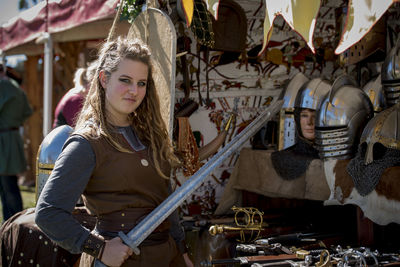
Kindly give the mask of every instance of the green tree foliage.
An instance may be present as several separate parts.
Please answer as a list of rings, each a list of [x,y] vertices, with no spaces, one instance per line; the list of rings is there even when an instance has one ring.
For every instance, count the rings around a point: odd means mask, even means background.
[[[120,15],[121,20],[128,20],[128,22],[132,23],[137,16],[138,16],[141,11],[144,4],[145,4],[145,0],[124,0],[123,3],[122,9],[121,16]]]
[[[18,9],[20,10],[24,10],[29,8],[37,4],[38,2],[38,0],[19,0],[18,3]]]

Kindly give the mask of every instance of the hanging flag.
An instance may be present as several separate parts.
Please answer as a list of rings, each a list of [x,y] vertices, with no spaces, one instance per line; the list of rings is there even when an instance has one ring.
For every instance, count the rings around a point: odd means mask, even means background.
[[[188,27],[190,26],[193,18],[194,6],[194,0],[177,0],[180,1],[182,8],[184,12],[187,26]]]
[[[344,29],[342,33],[341,39],[335,51],[335,54],[340,54],[361,40],[371,29],[374,25],[381,17],[395,0],[349,0],[347,16]]]
[[[265,0],[266,6],[266,11],[264,23],[264,40],[263,47],[260,53],[262,53],[266,48],[272,34],[273,22],[278,15],[281,15],[290,26],[294,30],[304,39],[312,51],[314,52],[314,48],[312,41],[313,34],[315,27],[317,14],[318,14],[320,6],[320,0],[282,0],[278,1],[274,0]]]
[[[204,0],[204,1],[207,5],[207,9],[213,16],[217,21],[218,19],[218,13],[219,1],[221,0]]]

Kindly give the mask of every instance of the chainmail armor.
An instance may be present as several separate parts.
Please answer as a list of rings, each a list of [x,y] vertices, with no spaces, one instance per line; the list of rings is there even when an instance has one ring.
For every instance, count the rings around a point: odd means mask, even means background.
[[[351,160],[347,166],[347,172],[351,177],[358,192],[361,196],[365,196],[374,190],[379,181],[381,176],[385,169],[396,166],[400,166],[400,150],[395,149],[387,148],[379,144],[381,147],[380,151],[381,157],[376,157],[374,154],[374,159],[371,164],[365,165],[363,154],[364,155],[366,154],[361,152],[366,149],[361,148],[357,154],[356,157]]]
[[[271,160],[275,170],[278,174],[281,177],[285,180],[293,180],[302,176],[306,171],[309,165],[313,159],[319,159],[318,152],[311,143],[303,138],[299,137],[296,144],[284,150],[276,151],[271,154]]]

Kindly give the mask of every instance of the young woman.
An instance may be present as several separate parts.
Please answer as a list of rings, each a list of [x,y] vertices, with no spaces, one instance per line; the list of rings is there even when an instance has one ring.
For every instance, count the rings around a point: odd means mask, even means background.
[[[165,199],[169,193],[169,167],[178,163],[172,148],[165,125],[160,114],[159,101],[152,75],[151,56],[148,48],[139,41],[119,38],[114,41],[105,43],[99,54],[98,69],[73,133],[64,145],[63,150],[56,162],[54,169],[39,198],[36,210],[36,222],[43,232],[60,245],[73,253],[82,253],[80,266],[91,266],[96,258],[109,266],[182,266],[191,264],[181,245],[184,238],[183,231],[178,227],[176,218],[164,221],[140,246],[140,255],[133,254],[131,249],[125,245],[117,235],[119,231],[128,232]],[[95,229],[91,232],[72,218],[71,214],[76,202],[81,195],[88,212],[97,217]]]

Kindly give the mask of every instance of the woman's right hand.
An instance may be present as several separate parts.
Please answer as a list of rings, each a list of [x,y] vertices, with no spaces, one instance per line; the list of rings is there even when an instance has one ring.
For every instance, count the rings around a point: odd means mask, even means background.
[[[121,266],[127,258],[131,255],[132,255],[133,251],[132,249],[125,245],[119,237],[116,237],[110,240],[106,240],[104,250],[102,256],[100,260],[103,263],[108,266]]]

